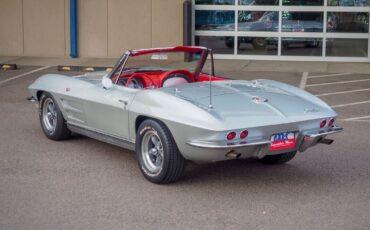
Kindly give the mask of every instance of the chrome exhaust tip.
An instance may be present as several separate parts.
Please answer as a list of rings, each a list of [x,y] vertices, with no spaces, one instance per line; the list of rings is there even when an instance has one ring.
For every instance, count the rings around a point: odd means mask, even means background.
[[[241,154],[234,151],[235,150],[229,150],[231,151],[227,152],[225,156],[228,158],[232,159],[236,159],[240,158]]]
[[[331,139],[322,138],[318,140],[318,143],[330,145],[335,141]]]

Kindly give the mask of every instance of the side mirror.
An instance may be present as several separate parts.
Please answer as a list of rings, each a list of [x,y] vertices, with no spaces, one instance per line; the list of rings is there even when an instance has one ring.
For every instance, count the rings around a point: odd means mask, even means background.
[[[113,84],[112,80],[106,76],[105,75],[102,79],[102,85],[104,89],[108,89],[112,88]]]

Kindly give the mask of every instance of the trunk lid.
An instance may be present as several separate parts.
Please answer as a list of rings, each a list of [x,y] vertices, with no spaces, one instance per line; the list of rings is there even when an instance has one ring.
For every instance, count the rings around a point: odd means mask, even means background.
[[[252,123],[257,126],[293,122],[305,120],[317,119],[332,114],[332,111],[317,104],[309,101],[298,96],[275,87],[268,86],[260,84],[256,81],[240,81],[232,80],[230,81],[221,81],[213,82],[211,92],[209,82],[204,82],[180,85],[176,87],[162,88],[161,90],[188,101],[204,109],[208,110],[211,100],[210,96],[212,93],[212,109],[208,111],[219,119],[232,126],[240,126],[241,123]]]

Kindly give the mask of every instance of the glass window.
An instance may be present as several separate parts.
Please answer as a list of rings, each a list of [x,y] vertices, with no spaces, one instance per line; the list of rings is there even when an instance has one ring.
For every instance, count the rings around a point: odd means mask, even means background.
[[[357,33],[368,33],[369,31],[369,13],[367,12],[328,12],[327,19],[327,32],[342,32]]]
[[[239,5],[279,5],[279,0],[240,0],[238,1]]]
[[[210,10],[196,10],[195,13],[195,29],[198,30],[206,30],[227,31],[233,31],[235,27],[234,25],[235,23],[235,15],[234,11],[222,11]]]
[[[238,30],[241,31],[278,31],[279,25],[279,13],[276,11],[239,11],[238,14]]]
[[[282,43],[281,54],[284,56],[322,56],[322,39],[320,38],[282,38]]]
[[[328,6],[370,6],[370,0],[328,0]]]
[[[195,0],[195,4],[198,5],[233,5],[235,4],[235,0]]]
[[[323,6],[324,0],[281,0],[283,1],[283,5],[292,6]]]
[[[323,30],[323,12],[301,12],[283,11],[282,14],[282,31],[285,32],[322,32]]]
[[[195,36],[195,45],[198,46],[204,46],[212,49],[215,54],[234,54],[234,37],[230,36]]]
[[[368,39],[349,39],[333,38],[329,38],[331,39],[327,39],[326,46],[326,54],[327,56],[348,57],[367,57],[368,55]]]
[[[277,55],[278,49],[278,38],[276,37],[238,37],[238,45],[237,50],[238,54],[255,55]]]

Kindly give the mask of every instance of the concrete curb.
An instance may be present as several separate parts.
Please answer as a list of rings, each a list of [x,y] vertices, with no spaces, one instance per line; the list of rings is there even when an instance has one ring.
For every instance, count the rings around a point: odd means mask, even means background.
[[[17,69],[17,65],[15,64],[0,64],[0,69],[5,70],[16,70]]]
[[[110,72],[112,69],[112,67],[104,67],[86,66],[72,66],[62,65],[58,65],[57,67],[58,71],[70,71],[87,72],[103,71]]]

